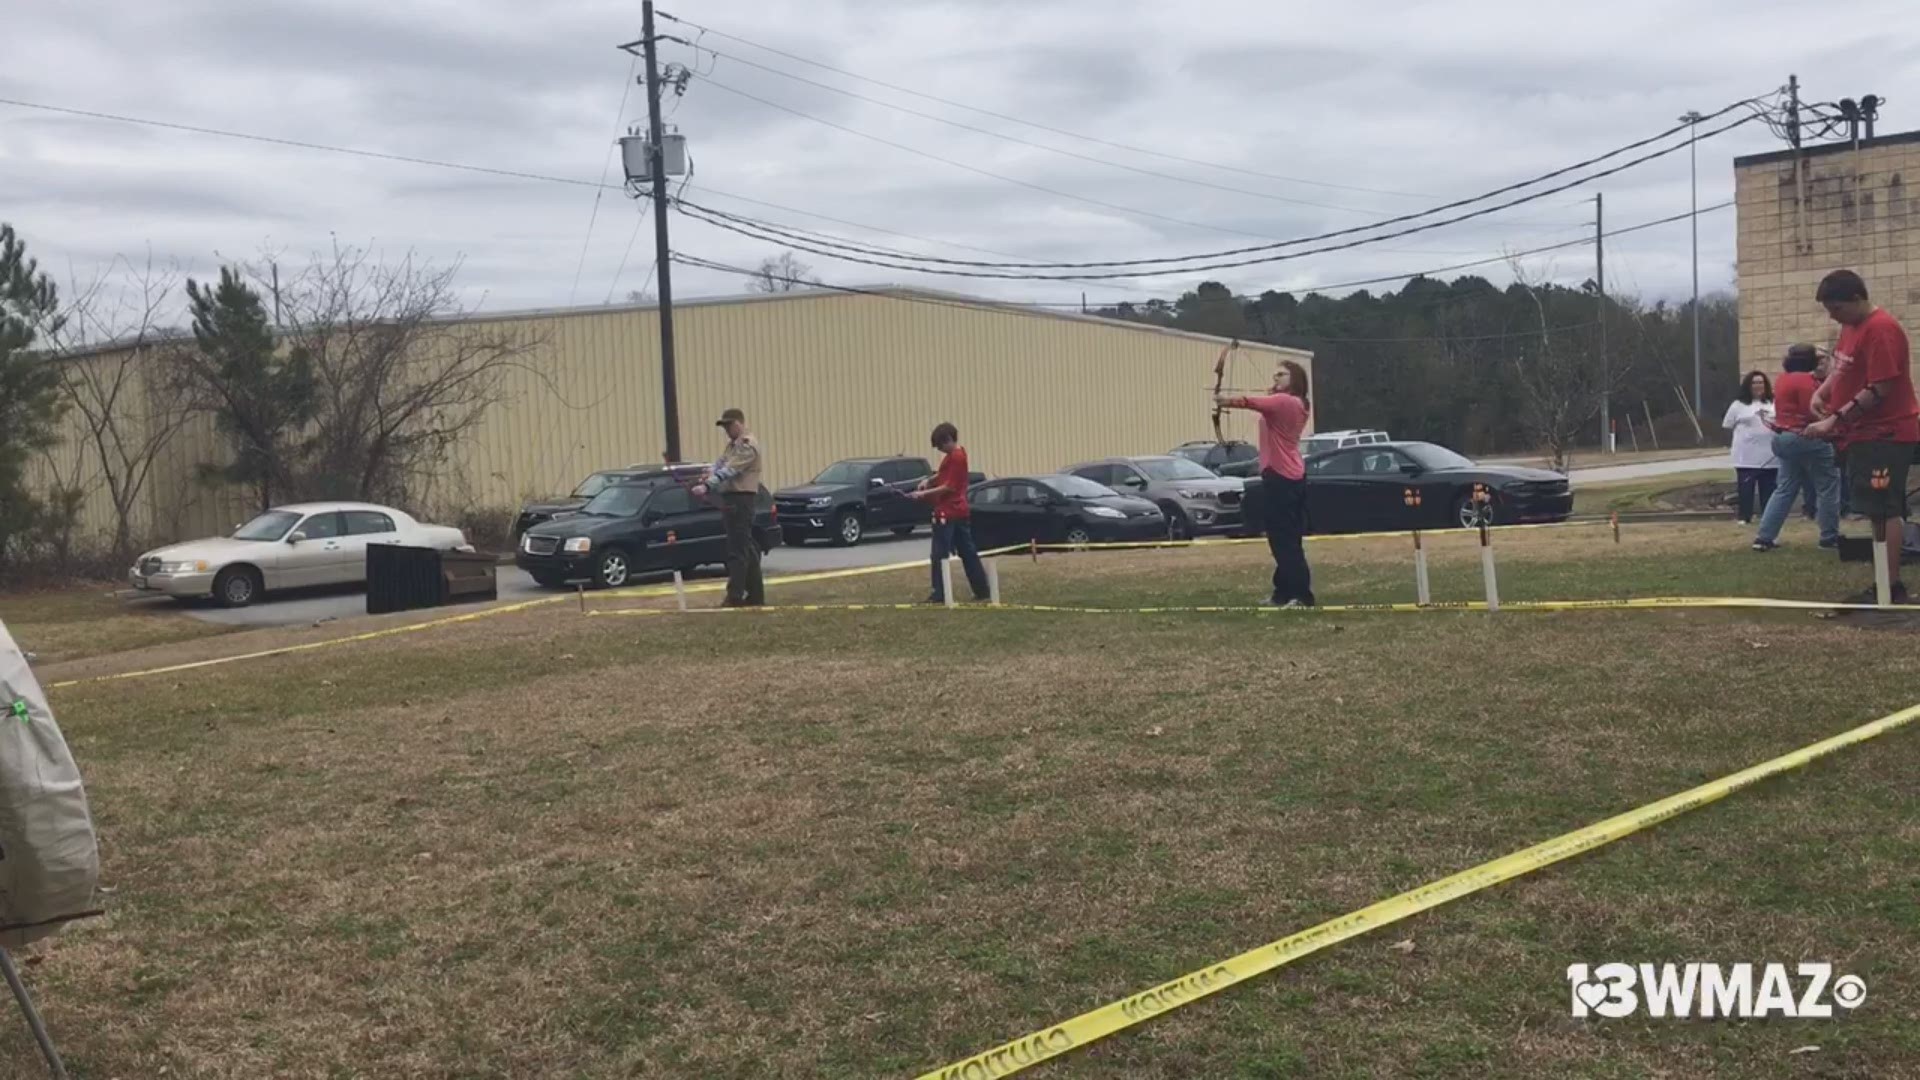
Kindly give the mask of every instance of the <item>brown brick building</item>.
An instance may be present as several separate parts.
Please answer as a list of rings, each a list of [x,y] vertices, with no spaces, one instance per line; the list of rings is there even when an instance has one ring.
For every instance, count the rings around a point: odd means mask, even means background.
[[[1866,280],[1871,299],[1894,314],[1914,336],[1920,336],[1920,206],[1916,208],[1913,187],[1920,179],[1920,130],[1845,143],[1803,149],[1797,176],[1793,151],[1784,150],[1735,159],[1740,352],[1743,370],[1776,370],[1786,346],[1799,341],[1831,348],[1839,330],[1813,299],[1818,280],[1833,269],[1852,268]]]

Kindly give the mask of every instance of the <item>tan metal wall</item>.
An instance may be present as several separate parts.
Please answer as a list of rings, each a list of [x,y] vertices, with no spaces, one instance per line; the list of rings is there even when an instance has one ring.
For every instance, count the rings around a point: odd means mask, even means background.
[[[804,481],[838,458],[905,451],[929,456],[928,433],[941,420],[958,424],[975,469],[997,475],[1052,470],[1091,457],[1162,452],[1185,440],[1211,438],[1209,390],[1221,340],[1102,320],[976,305],[924,294],[918,300],[835,292],[679,305],[675,313],[683,457],[700,462],[716,455],[725,439],[712,422],[725,407],[742,407],[767,451],[769,487]],[[545,343],[506,384],[508,399],[493,410],[416,512],[443,514],[459,506],[508,507],[530,496],[563,493],[594,469],[660,460],[665,440],[660,398],[657,311],[651,308],[609,308],[477,319]],[[207,492],[194,481],[192,463],[218,457],[212,426],[201,424],[176,441],[153,489],[152,527],[165,537],[222,532],[251,509],[234,493]],[[1311,354],[1256,345],[1245,347],[1229,372],[1228,385],[1261,387],[1282,357],[1310,366]],[[1250,419],[1229,413],[1227,436],[1252,439]]]

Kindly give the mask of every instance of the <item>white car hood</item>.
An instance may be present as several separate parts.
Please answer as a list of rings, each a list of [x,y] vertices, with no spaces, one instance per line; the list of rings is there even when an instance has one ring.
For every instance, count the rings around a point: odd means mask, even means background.
[[[165,562],[204,561],[216,565],[238,558],[256,556],[276,548],[276,543],[267,541],[244,541],[227,538],[207,538],[164,547],[147,552],[142,558],[157,558]]]

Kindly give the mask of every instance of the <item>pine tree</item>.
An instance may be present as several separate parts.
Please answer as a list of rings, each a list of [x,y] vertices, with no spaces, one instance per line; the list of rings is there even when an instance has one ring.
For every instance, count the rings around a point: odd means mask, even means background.
[[[219,284],[206,288],[189,278],[187,285],[195,347],[180,359],[187,387],[198,407],[214,416],[216,428],[229,442],[233,458],[227,464],[202,466],[203,477],[251,487],[263,512],[278,498],[284,497],[307,446],[306,430],[315,415],[317,388],[311,361],[300,349],[281,355],[261,297],[231,268],[222,268]]]
[[[21,538],[38,521],[42,504],[26,489],[25,468],[33,453],[57,443],[61,408],[58,393],[60,379],[56,361],[32,349],[38,340],[58,333],[60,322],[57,290],[51,280],[39,270],[10,225],[0,223],[0,567],[4,567]]]

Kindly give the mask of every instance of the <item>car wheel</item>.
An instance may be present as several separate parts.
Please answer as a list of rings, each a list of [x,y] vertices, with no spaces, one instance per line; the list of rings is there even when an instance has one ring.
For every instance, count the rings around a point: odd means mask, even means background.
[[[1170,504],[1162,507],[1168,526],[1168,539],[1176,541],[1192,540],[1193,530],[1190,521],[1179,507]]]
[[[1494,501],[1476,504],[1470,491],[1461,495],[1456,501],[1454,508],[1455,519],[1462,528],[1476,529],[1484,525],[1490,526],[1495,523],[1496,514]]]
[[[224,570],[216,577],[213,588],[214,599],[222,606],[228,608],[239,608],[248,606],[258,600],[264,588],[259,572],[249,567],[237,567]]]
[[[597,562],[595,580],[597,585],[604,588],[620,588],[626,585],[630,579],[632,571],[630,559],[626,552],[619,548],[610,548],[601,554]]]
[[[852,546],[858,544],[864,535],[864,524],[858,512],[849,510],[841,512],[834,520],[835,543],[839,546]]]
[[[1084,525],[1072,525],[1067,530],[1064,537],[1064,542],[1071,547],[1085,547],[1093,541],[1090,534]]]

